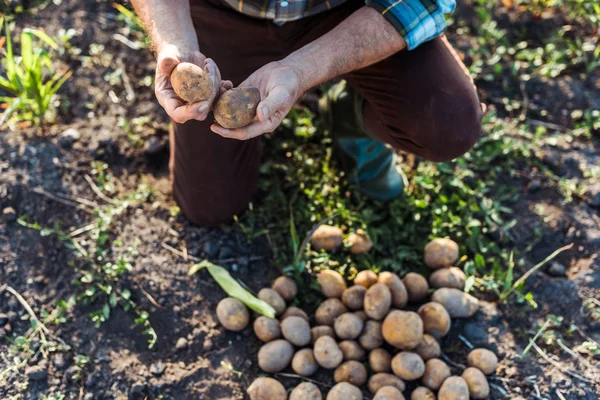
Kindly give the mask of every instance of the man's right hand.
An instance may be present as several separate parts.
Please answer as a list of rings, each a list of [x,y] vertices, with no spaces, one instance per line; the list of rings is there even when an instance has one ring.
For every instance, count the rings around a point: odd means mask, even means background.
[[[214,87],[219,89],[220,93],[232,88],[233,86],[230,81],[221,81],[221,77],[220,72],[213,60],[205,56],[197,50],[187,51],[180,50],[177,46],[169,44],[161,48],[158,54],[155,81],[155,94],[160,104],[171,118],[174,122],[181,124],[191,120],[204,121],[209,113],[217,96],[217,91],[208,99],[204,101],[192,103],[187,103],[180,99],[174,91],[171,83],[170,76],[174,68],[181,62],[189,62],[195,64],[208,71],[213,78]]]

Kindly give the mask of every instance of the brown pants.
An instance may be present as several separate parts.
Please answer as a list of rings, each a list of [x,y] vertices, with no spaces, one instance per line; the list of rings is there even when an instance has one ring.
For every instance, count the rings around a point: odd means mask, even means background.
[[[460,156],[473,146],[480,136],[482,112],[475,88],[464,67],[444,37],[440,37],[422,45],[414,51],[402,51],[374,65],[348,74],[344,77],[366,100],[363,112],[365,121],[370,131],[379,139],[395,148],[410,152],[432,161],[446,161]],[[204,122],[190,121],[184,124],[175,124],[171,137],[171,170],[174,195],[184,215],[194,223],[209,226],[229,222],[233,216],[242,212],[250,201],[258,178],[261,155],[261,143],[259,139],[244,141],[224,138],[210,131],[211,117]],[[218,0],[191,0],[191,13],[198,36],[201,53],[214,59],[223,77],[238,85],[257,69],[270,62],[282,59],[295,50],[323,35],[364,4],[363,0],[353,0],[322,14],[277,26],[270,22],[244,16]]]

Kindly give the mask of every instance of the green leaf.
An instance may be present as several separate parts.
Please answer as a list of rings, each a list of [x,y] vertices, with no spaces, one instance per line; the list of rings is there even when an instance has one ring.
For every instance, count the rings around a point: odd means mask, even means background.
[[[465,282],[464,291],[465,293],[469,293],[470,291],[473,287],[476,279],[474,275],[472,275],[468,277]]]
[[[50,47],[54,49],[58,51],[59,47],[56,42],[45,33],[43,31],[27,28],[26,28],[22,31],[25,33],[29,33],[34,35],[37,37]]]
[[[33,54],[33,43],[31,34],[24,31],[21,35],[21,51],[22,61],[24,66],[26,70],[32,70]]]
[[[109,304],[107,304],[105,303],[102,310],[102,313],[106,321],[107,320],[108,320],[110,316],[110,309]]]
[[[275,311],[272,306],[264,301],[257,298],[241,286],[230,274],[227,270],[206,260],[192,266],[188,273],[189,277],[205,267],[211,275],[220,286],[228,295],[241,301],[251,309],[261,314],[270,318],[275,318]]]

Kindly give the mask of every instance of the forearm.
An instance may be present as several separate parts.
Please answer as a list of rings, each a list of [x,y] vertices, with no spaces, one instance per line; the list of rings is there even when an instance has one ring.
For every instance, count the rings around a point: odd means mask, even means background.
[[[365,6],[355,12],[331,31],[286,57],[282,63],[296,69],[301,77],[303,89],[307,90],[340,75],[365,67],[380,61],[406,48],[406,42],[397,31],[380,13],[373,9]]]
[[[152,41],[154,47],[157,52],[166,45],[173,44],[183,51],[189,51],[198,50],[198,43],[194,27],[190,15],[189,0],[131,0],[132,4],[136,12],[142,21]]]

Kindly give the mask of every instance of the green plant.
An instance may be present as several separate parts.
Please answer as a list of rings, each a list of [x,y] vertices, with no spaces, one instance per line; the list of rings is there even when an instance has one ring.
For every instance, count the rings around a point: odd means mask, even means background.
[[[51,106],[56,93],[71,75],[71,70],[57,71],[53,65],[50,50],[58,49],[56,42],[42,31],[24,28],[20,37],[20,55],[15,54],[10,32],[9,23],[0,18],[0,30],[4,25],[6,37],[6,49],[2,51],[2,64],[6,71],[6,76],[0,76],[0,89],[7,91],[9,95],[0,96],[0,102],[5,103],[5,110],[0,119],[0,127],[6,123],[10,125],[22,121],[40,125],[51,118]]]

